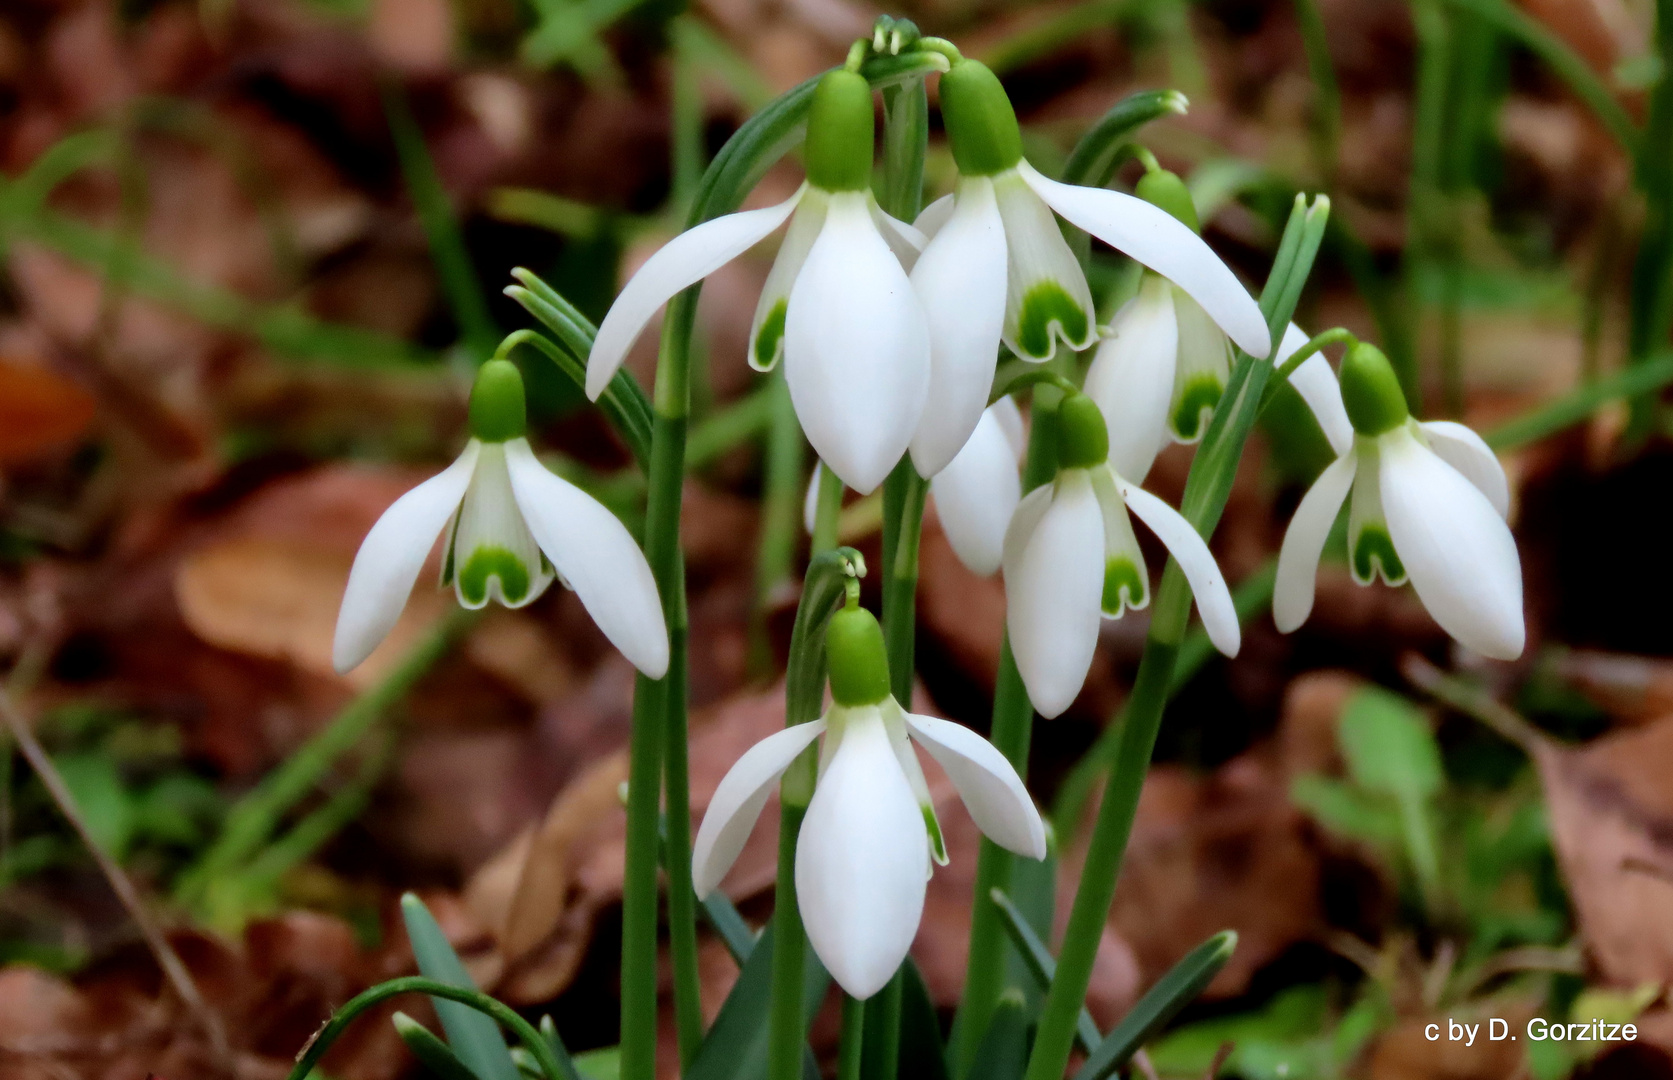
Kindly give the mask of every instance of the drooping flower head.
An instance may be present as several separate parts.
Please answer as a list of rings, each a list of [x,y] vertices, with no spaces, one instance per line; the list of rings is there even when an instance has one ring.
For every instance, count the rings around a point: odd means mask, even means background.
[[[522,378],[512,363],[496,358],[479,369],[469,403],[471,439],[452,466],[397,499],[374,525],[355,557],[341,607],[332,651],[335,668],[344,673],[362,662],[394,627],[437,536],[445,531],[441,584],[452,585],[461,604],[476,610],[492,600],[514,609],[537,599],[555,578],[574,590],[603,633],[639,670],[656,679],[664,676],[668,662],[667,632],[656,584],[643,554],[621,522],[601,504],[539,463],[525,436],[525,399]]]
[[[887,661],[880,628],[871,614],[852,604],[831,618],[826,641],[832,707],[819,720],[786,728],[755,745],[739,759],[718,785],[693,846],[693,883],[700,898],[712,892],[740,853],[775,783],[799,756],[823,734],[817,782],[800,829],[795,866],[797,900],[810,943],[831,975],[852,998],[867,998],[882,988],[904,959],[920,924],[931,860],[945,865],[947,857],[925,779],[913,746],[921,746],[944,768],[978,827],[993,841],[1013,851],[1039,860],[1047,854],[1044,824],[1016,771],[1001,753],[975,732],[949,721],[907,713],[890,694]]]
[[[794,407],[812,446],[848,487],[869,494],[905,452],[924,409],[929,383],[929,338],[924,316],[905,272],[924,244],[918,230],[883,213],[870,190],[875,118],[870,84],[854,71],[836,70],[821,77],[810,107],[805,154],[808,181],[787,201],[771,207],[718,217],[688,230],[657,251],[628,282],[601,324],[588,362],[587,393],[596,401],[649,320],[666,301],[746,251],[789,220],[790,225],[757,306],[749,343],[749,361],[757,370],[770,370],[782,355]]]
[[[1008,98],[994,73],[976,60],[960,59],[940,79],[941,108],[959,177],[954,194],[928,208],[918,223],[933,235],[911,272],[929,322],[932,353],[930,395],[932,402],[912,443],[912,460],[920,475],[933,476],[952,460],[974,429],[985,406],[1001,340],[1018,356],[1035,362],[1051,359],[1059,342],[1074,350],[1088,348],[1097,337],[1094,308],[1085,276],[1053,218],[1053,212],[1172,281],[1251,355],[1266,357],[1271,346],[1260,309],[1232,273],[1187,225],[1146,200],[1114,191],[1063,184],[1045,178],[1023,158],[1020,130]]]
[[[1520,557],[1508,526],[1509,491],[1502,468],[1486,443],[1465,425],[1448,422],[1419,423],[1410,416],[1396,376],[1382,352],[1368,342],[1351,345],[1341,364],[1340,393],[1354,433],[1352,444],[1317,479],[1296,510],[1280,551],[1273,604],[1274,621],[1283,633],[1299,628],[1311,611],[1317,565],[1343,501],[1348,501],[1348,562],[1356,583],[1367,586],[1378,577],[1391,586],[1409,581],[1436,622],[1460,643],[1492,659],[1515,659],[1525,645]]]
[[[1227,585],[1205,542],[1183,516],[1127,479],[1113,466],[1105,423],[1097,404],[1084,393],[1070,392],[1060,405],[1057,424],[1059,472],[1054,482],[1030,493],[1020,502],[1005,538],[1003,563],[1007,600],[1007,630],[1017,666],[1035,709],[1047,719],[1063,713],[1078,694],[1090,668],[1102,618],[1120,618],[1127,609],[1144,609],[1150,602],[1149,574],[1130,521],[1129,511],[1154,532],[1180,566],[1193,593],[1210,640],[1224,655],[1235,656],[1240,646],[1240,627]]]

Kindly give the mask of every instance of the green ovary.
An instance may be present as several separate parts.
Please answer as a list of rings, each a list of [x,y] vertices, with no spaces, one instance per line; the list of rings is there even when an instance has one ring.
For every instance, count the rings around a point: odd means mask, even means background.
[[[493,546],[486,546],[475,549],[458,573],[458,590],[468,604],[481,605],[487,601],[489,579],[497,576],[501,597],[506,604],[516,605],[527,595],[530,585],[530,576],[527,568],[509,549]]]
[[[1143,574],[1133,560],[1124,556],[1117,556],[1107,560],[1102,595],[1102,609],[1105,615],[1119,617],[1126,608],[1140,608],[1146,603],[1147,589]]]
[[[1019,307],[1016,335],[1018,345],[1027,356],[1037,359],[1047,359],[1053,352],[1053,322],[1068,342],[1077,343],[1085,341],[1088,333],[1088,314],[1056,281],[1042,280],[1033,285],[1024,296]]]
[[[1353,546],[1352,563],[1355,579],[1362,584],[1370,584],[1379,569],[1385,582],[1391,585],[1399,585],[1405,581],[1406,573],[1387,531],[1379,525],[1366,525],[1360,532]]]
[[[1212,375],[1199,375],[1189,379],[1175,393],[1175,404],[1169,425],[1178,441],[1189,443],[1200,439],[1224,391],[1224,384]]]
[[[754,364],[758,369],[765,370],[770,369],[775,363],[785,327],[787,308],[787,299],[780,299],[772,308],[763,322],[754,345]]]

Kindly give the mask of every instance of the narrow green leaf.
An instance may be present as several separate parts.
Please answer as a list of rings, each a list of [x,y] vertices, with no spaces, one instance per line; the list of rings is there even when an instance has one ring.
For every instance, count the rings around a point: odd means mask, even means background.
[[[405,1045],[426,1068],[441,1080],[481,1080],[455,1054],[448,1045],[421,1024],[403,1012],[397,1011],[392,1018],[393,1025]]]
[[[995,887],[991,893],[991,900],[1000,911],[1003,926],[1027,968],[1041,990],[1048,990],[1056,971],[1055,959],[1032,925],[1003,890]],[[1089,1012],[1082,1006],[1076,1025],[1076,1041],[1089,1053],[1096,1049],[1101,1040],[1101,1035]]]
[[[688,1080],[758,1080],[766,1074],[773,946],[773,929],[770,924],[756,941],[738,978],[684,1077]],[[811,1023],[825,995],[830,978],[810,949],[804,974],[803,997],[804,1023]]]
[[[991,1019],[966,1076],[966,1080],[1012,1080],[1023,1075],[1028,1049],[1028,1021],[1026,1001],[1020,989],[1010,988],[1002,993],[995,1006]]]
[[[497,1025],[492,1019],[459,1003],[432,999],[454,1053],[481,1080],[520,1080],[520,1075]],[[477,988],[433,917],[415,894],[407,893],[401,899],[402,915],[420,972],[429,978],[466,989]]]
[[[1127,1064],[1135,1053],[1203,991],[1229,960],[1237,944],[1237,933],[1228,930],[1214,935],[1173,966],[1140,1000],[1127,1015],[1103,1040],[1075,1075],[1073,1080],[1105,1080]]]
[[[909,956],[902,968],[902,994],[900,1024],[899,1076],[913,1080],[950,1080],[944,1047],[940,1033],[940,1019],[918,965]]]
[[[1422,711],[1405,698],[1377,687],[1363,687],[1350,698],[1338,723],[1338,739],[1351,776],[1361,787],[1388,795],[1426,797],[1438,791],[1443,783],[1442,765],[1438,745]]]

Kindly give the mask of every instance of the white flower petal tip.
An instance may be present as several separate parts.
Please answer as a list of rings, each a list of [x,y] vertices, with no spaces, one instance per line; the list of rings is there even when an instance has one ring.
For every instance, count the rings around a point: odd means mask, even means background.
[[[974,433],[950,464],[931,479],[930,488],[942,528],[957,557],[973,573],[987,578],[1001,566],[1006,531],[1022,495],[1017,453],[996,406],[982,414]]]
[[[506,460],[516,501],[535,540],[565,582],[573,589],[605,637],[645,675],[656,680],[666,675],[669,657],[668,634],[655,580],[643,554],[623,524],[601,503],[543,467],[523,438],[506,443]]]
[[[1178,358],[1179,330],[1170,286],[1164,280],[1147,274],[1140,293],[1113,318],[1108,336],[1099,344],[1086,378],[1085,391],[1100,406],[1109,434],[1109,462],[1118,474],[1141,483],[1168,439],[1168,420]]]
[[[1451,421],[1432,421],[1419,424],[1434,453],[1459,472],[1482,492],[1502,518],[1508,518],[1510,507],[1510,492],[1508,480],[1501,462],[1483,438],[1470,427]]]
[[[746,751],[721,780],[712,797],[697,834],[692,851],[693,887],[699,899],[706,898],[720,883],[741,852],[772,791],[772,787],[790,765],[827,727],[823,719],[811,723],[796,725],[770,735]]]
[[[1271,353],[1271,335],[1257,304],[1233,273],[1195,232],[1165,211],[1141,199],[1115,191],[1064,184],[1045,178],[1024,161],[1018,165],[1018,172],[1048,206],[1066,220],[1167,278],[1196,300],[1229,337],[1253,357],[1264,358]]]
[[[1491,502],[1470,480],[1421,443],[1405,428],[1380,438],[1380,482],[1383,507],[1390,538],[1416,592],[1438,625],[1463,645],[1491,659],[1516,660],[1526,646],[1520,556],[1510,530]]]
[[[1309,407],[1332,448],[1338,456],[1348,453],[1353,447],[1354,431],[1343,402],[1335,374],[1324,356],[1316,353],[1303,362],[1291,375],[1289,381]],[[1292,322],[1287,328],[1276,356],[1275,363],[1282,364],[1311,339]]]
[[[931,858],[920,807],[897,759],[884,726],[875,709],[868,718],[850,720],[816,788],[800,833],[795,868],[797,895],[809,941],[831,975],[849,995],[863,1000],[884,987],[906,956],[921,919]]]
[[[1324,545],[1352,486],[1357,468],[1357,458],[1350,452],[1340,457],[1323,471],[1299,504],[1284,537],[1278,560],[1272,607],[1275,626],[1283,633],[1293,632],[1303,624],[1310,613],[1314,601],[1316,576]]]
[[[947,720],[907,713],[905,717],[914,737],[946,771],[976,824],[991,840],[1013,852],[1041,860],[1047,853],[1046,831],[1041,816],[1012,764],[989,742],[974,731]]]
[[[841,193],[830,196],[825,226],[809,252],[790,294],[785,331],[785,374],[798,418],[815,451],[846,485],[862,495],[875,490],[907,450],[924,410],[930,377],[930,346],[927,324],[909,280],[870,218],[866,194]]]
[[[914,466],[921,476],[934,477],[950,464],[971,436],[986,407],[1004,322],[1007,284],[1007,242],[991,179],[978,178],[961,181],[954,210],[915,264],[910,280],[926,317],[931,349],[930,380],[927,399],[935,405],[925,410],[910,447]]]
[[[342,601],[333,642],[334,670],[344,674],[364,661],[397,623],[414,583],[438,535],[461,504],[475,470],[481,444],[473,439],[450,467],[398,498],[372,527],[356,555]]]
[[[1018,669],[1036,711],[1048,719],[1061,714],[1075,701],[1090,668],[1102,619],[1101,604],[1105,566],[1103,515],[1085,470],[1065,470],[1053,487],[1039,488],[1020,504],[1006,537],[1003,563],[1007,601],[1007,628]]]
[[[1186,519],[1160,499],[1117,476],[1116,480],[1119,491],[1129,510],[1154,532],[1180,566],[1194,595],[1200,616],[1212,644],[1226,656],[1235,657],[1240,649],[1241,627],[1227,584],[1206,543]]]
[[[600,326],[588,360],[586,386],[587,397],[596,401],[622,364],[628,351],[658,309],[678,292],[704,278],[761,241],[787,220],[806,190],[806,184],[793,197],[775,206],[718,217],[681,233],[651,256],[621,291]]]

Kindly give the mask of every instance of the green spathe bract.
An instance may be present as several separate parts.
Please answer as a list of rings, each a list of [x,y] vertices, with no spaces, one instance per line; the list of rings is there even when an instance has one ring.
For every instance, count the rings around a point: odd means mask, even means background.
[[[505,359],[492,359],[482,365],[476,376],[469,401],[469,427],[473,436],[486,442],[502,442],[522,437],[526,429],[525,393],[522,377],[514,364]]]
[[[879,704],[890,696],[889,672],[883,635],[877,620],[866,610],[856,606],[845,608],[832,617],[826,632],[827,665],[832,698],[838,706],[853,707]]]
[[[871,88],[866,79],[853,72],[837,69],[822,76],[815,90],[809,113],[805,153],[807,177],[811,185],[830,192],[869,190],[871,183],[875,119]]]
[[[1345,354],[1341,365],[1339,381],[1344,404],[1355,430],[1362,435],[1374,437],[1385,433],[1405,423],[1409,415],[1405,398],[1398,379],[1386,355],[1375,346],[1364,342],[1356,342]]]
[[[1108,432],[1102,413],[1094,400],[1084,393],[1074,391],[1067,394],[1059,406],[1058,419],[1058,454],[1060,468],[1090,468],[1104,463],[1108,456]]]
[[[956,164],[962,174],[972,176],[991,176],[1016,166],[1022,159],[1021,135],[1014,110],[998,78],[991,69],[978,61],[966,59],[954,63],[951,69],[940,77],[939,88],[942,114]]]
[[[1017,321],[1017,343],[1030,357],[1045,357],[1053,351],[1053,324],[1057,324],[1067,341],[1083,342],[1087,335],[1087,313],[1056,281],[1047,279],[1035,283],[1022,298]]]
[[[1202,231],[1191,194],[1178,174],[1164,169],[1156,169],[1145,174],[1135,186],[1135,195],[1166,211],[1196,232]]]

